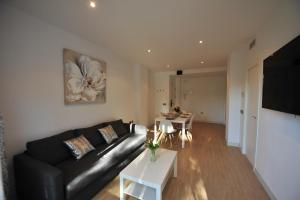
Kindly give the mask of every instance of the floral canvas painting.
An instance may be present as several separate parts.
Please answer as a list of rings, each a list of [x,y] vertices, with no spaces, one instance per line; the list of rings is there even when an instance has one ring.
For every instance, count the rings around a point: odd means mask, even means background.
[[[106,99],[106,64],[105,62],[91,57],[68,49],[64,49],[63,52],[64,74],[64,84],[65,100],[65,104],[91,103],[105,103]]]

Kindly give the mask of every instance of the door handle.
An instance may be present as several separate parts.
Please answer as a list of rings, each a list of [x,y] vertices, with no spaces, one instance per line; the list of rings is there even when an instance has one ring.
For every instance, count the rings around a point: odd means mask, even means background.
[[[250,116],[254,119],[256,119],[256,116],[252,116],[254,115]]]

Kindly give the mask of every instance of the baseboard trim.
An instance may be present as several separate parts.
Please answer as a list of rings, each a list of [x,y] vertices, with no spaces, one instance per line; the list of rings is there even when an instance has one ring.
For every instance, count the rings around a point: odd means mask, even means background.
[[[277,199],[274,194],[271,190],[267,185],[259,173],[255,168],[254,171],[254,172],[258,179],[262,185],[263,187],[266,191],[271,200],[277,200]]]
[[[205,123],[218,124],[223,125],[227,125],[223,122],[214,121],[204,120],[200,120],[194,119],[194,122],[198,122],[202,123],[200,122]]]
[[[240,147],[240,144],[238,143],[227,142],[227,146],[236,147]]]

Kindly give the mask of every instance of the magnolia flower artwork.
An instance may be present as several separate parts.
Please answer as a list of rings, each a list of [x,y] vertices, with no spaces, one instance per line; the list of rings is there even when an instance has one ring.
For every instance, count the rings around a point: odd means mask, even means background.
[[[106,63],[104,62],[76,52],[68,49],[63,49],[64,69],[64,82],[65,100],[65,104],[91,103],[105,103],[106,99]]]

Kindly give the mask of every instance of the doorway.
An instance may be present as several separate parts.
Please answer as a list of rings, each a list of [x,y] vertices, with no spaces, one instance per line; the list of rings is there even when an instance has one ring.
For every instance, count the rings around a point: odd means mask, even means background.
[[[247,87],[247,105],[246,126],[246,135],[245,139],[246,149],[246,155],[253,167],[255,166],[256,144],[257,143],[258,117],[258,111],[259,89],[259,69],[258,65],[257,65],[249,69],[248,68]]]

